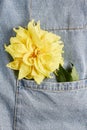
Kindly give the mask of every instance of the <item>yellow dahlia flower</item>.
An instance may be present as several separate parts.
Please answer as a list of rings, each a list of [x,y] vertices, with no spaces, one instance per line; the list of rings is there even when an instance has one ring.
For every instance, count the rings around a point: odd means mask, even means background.
[[[16,32],[16,36],[10,38],[10,45],[6,46],[5,45],[5,50],[13,57],[13,61],[8,64],[7,63],[7,68],[8,67],[15,70],[19,70],[18,80],[19,79],[25,78],[30,79],[34,79],[39,85],[45,77],[50,77],[50,74],[56,70],[59,66],[59,64],[63,65],[63,59],[62,55],[63,51],[62,50],[63,46],[60,36],[58,36],[50,32],[45,31],[40,28],[40,22],[35,23],[33,19],[32,21],[29,22],[27,29],[19,26],[19,28],[13,30]]]

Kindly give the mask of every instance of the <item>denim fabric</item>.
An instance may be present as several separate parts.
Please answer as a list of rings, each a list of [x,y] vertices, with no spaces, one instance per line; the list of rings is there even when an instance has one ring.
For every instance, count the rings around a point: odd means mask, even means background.
[[[0,0],[0,130],[87,130],[87,72],[87,59],[86,55],[87,45],[87,0]],[[65,53],[64,54],[65,65],[68,62],[73,62],[76,67],[80,76],[80,80],[75,82],[57,83],[55,78],[53,79],[47,79],[43,81],[41,85],[37,85],[34,81],[24,79],[19,81],[18,80],[15,72],[5,67],[7,63],[12,60],[10,56],[4,50],[4,44],[9,42],[9,38],[14,35],[13,31],[13,27],[26,26],[30,19],[40,20],[42,28],[57,34],[61,36],[65,46],[64,49]]]
[[[36,85],[33,81],[29,81],[23,80],[18,82],[18,89],[17,98],[16,117],[16,128],[18,128],[21,130],[86,130],[87,128],[87,84],[87,80],[77,81],[79,82],[67,83],[62,83],[58,84],[54,82],[45,82],[45,81],[40,85]]]
[[[13,27],[18,27],[19,25],[24,26],[22,25],[27,25],[28,22],[30,18],[30,14],[29,7],[30,9],[30,4],[29,0],[0,0],[0,130],[13,130],[14,125],[15,111],[15,103],[16,85],[16,77],[13,71],[7,68],[6,65],[8,62],[12,60],[10,56],[4,51],[4,44],[8,44],[9,42],[9,38],[14,35],[13,32]]]

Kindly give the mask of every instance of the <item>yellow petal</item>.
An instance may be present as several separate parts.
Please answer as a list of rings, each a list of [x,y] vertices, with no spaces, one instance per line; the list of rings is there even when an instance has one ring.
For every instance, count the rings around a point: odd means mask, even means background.
[[[15,28],[13,29],[17,34],[18,35],[23,38],[26,39],[28,38],[28,33],[27,29],[24,28],[23,29],[20,25],[18,29]]]
[[[15,53],[11,45],[7,46],[5,46],[5,51],[7,51],[13,58],[14,60],[15,56]],[[16,53],[16,55],[17,55],[17,54]]]
[[[21,42],[25,44],[28,37],[29,37],[29,33],[28,30],[19,26],[19,28],[17,29],[14,28],[13,30],[17,33],[16,36],[17,38],[21,40]]]
[[[51,33],[47,33],[44,38],[45,39],[51,43],[55,42],[59,40],[60,40],[61,37],[55,34]]]
[[[35,45],[40,48],[44,45],[42,44],[40,39],[41,38],[39,38],[37,33],[33,24],[34,24],[34,22],[30,22],[28,25],[28,30],[32,38],[32,40],[34,44]]]
[[[31,67],[30,67],[27,65],[23,63],[22,63],[20,67],[18,78],[19,79],[21,79],[27,76],[31,71]]]
[[[45,77],[44,76],[40,74],[40,75],[35,76],[34,79],[37,83],[38,84],[40,84],[43,80]]]
[[[34,62],[33,63],[33,58],[29,58],[29,57],[31,53],[26,53],[23,57],[23,62],[28,65],[31,66],[32,66]]]
[[[33,78],[30,74],[25,77],[27,79],[33,79]]]
[[[15,43],[13,44],[12,45],[13,49],[17,52],[22,53],[22,54],[27,52],[28,51],[25,45],[23,44],[19,44]]]
[[[16,35],[16,37],[19,41],[20,40],[21,43],[26,44],[27,39],[24,38],[18,35]]]
[[[39,59],[36,59],[34,63],[36,64],[34,64],[36,69],[39,71],[37,72],[39,72],[45,76],[45,77],[49,77],[50,73],[50,71],[47,71],[49,70],[45,67],[46,66],[42,64]]]
[[[16,43],[21,44],[24,42],[20,42],[22,41],[16,37],[11,37],[10,39],[10,43],[12,44]]]
[[[47,54],[46,56],[46,54],[44,55],[40,58],[41,62],[47,70],[51,72],[52,71],[51,68],[51,64],[54,58],[51,54]]]
[[[28,38],[26,43],[26,47],[30,53],[33,52],[33,47],[32,40],[29,38]]]
[[[32,70],[32,76],[35,81],[39,84],[42,82],[45,77],[44,75],[38,72],[37,71],[34,67]]]
[[[46,31],[41,29],[40,26],[40,22],[39,20],[35,26],[35,29],[37,34],[40,39],[42,39],[46,33],[49,33]]]
[[[21,60],[17,59],[15,60],[12,62],[11,62],[8,64],[6,66],[14,70],[19,70],[21,62]]]
[[[25,44],[18,44],[14,43],[14,44],[7,46],[5,46],[5,50],[14,58],[19,58],[17,57],[22,58],[23,56],[23,54],[27,52],[27,50],[25,46],[23,45]]]

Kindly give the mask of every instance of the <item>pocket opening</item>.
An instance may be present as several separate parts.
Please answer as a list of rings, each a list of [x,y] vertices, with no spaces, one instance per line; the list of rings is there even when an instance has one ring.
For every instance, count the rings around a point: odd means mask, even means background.
[[[69,89],[69,91],[73,90],[77,90],[85,88],[87,88],[87,79],[79,80],[80,81],[66,82],[58,82],[44,81],[39,85],[33,80],[29,80],[23,79],[18,81],[16,82],[18,82],[18,86],[19,86],[32,89],[36,90],[40,90],[55,91],[68,91]]]

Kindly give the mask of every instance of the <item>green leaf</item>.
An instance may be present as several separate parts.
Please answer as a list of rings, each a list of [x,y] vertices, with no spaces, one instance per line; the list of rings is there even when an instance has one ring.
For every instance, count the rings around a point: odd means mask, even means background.
[[[70,73],[66,70],[60,65],[59,66],[59,70],[56,70],[56,77],[58,82],[64,82],[71,81],[72,78]]]
[[[66,82],[79,80],[79,76],[75,67],[71,62],[67,67],[66,69],[64,68],[60,65],[59,64],[59,69],[57,69],[55,73],[56,75],[57,81],[60,82]]]
[[[79,76],[77,71],[74,65],[73,64],[71,73],[72,81],[76,81],[79,80]]]

